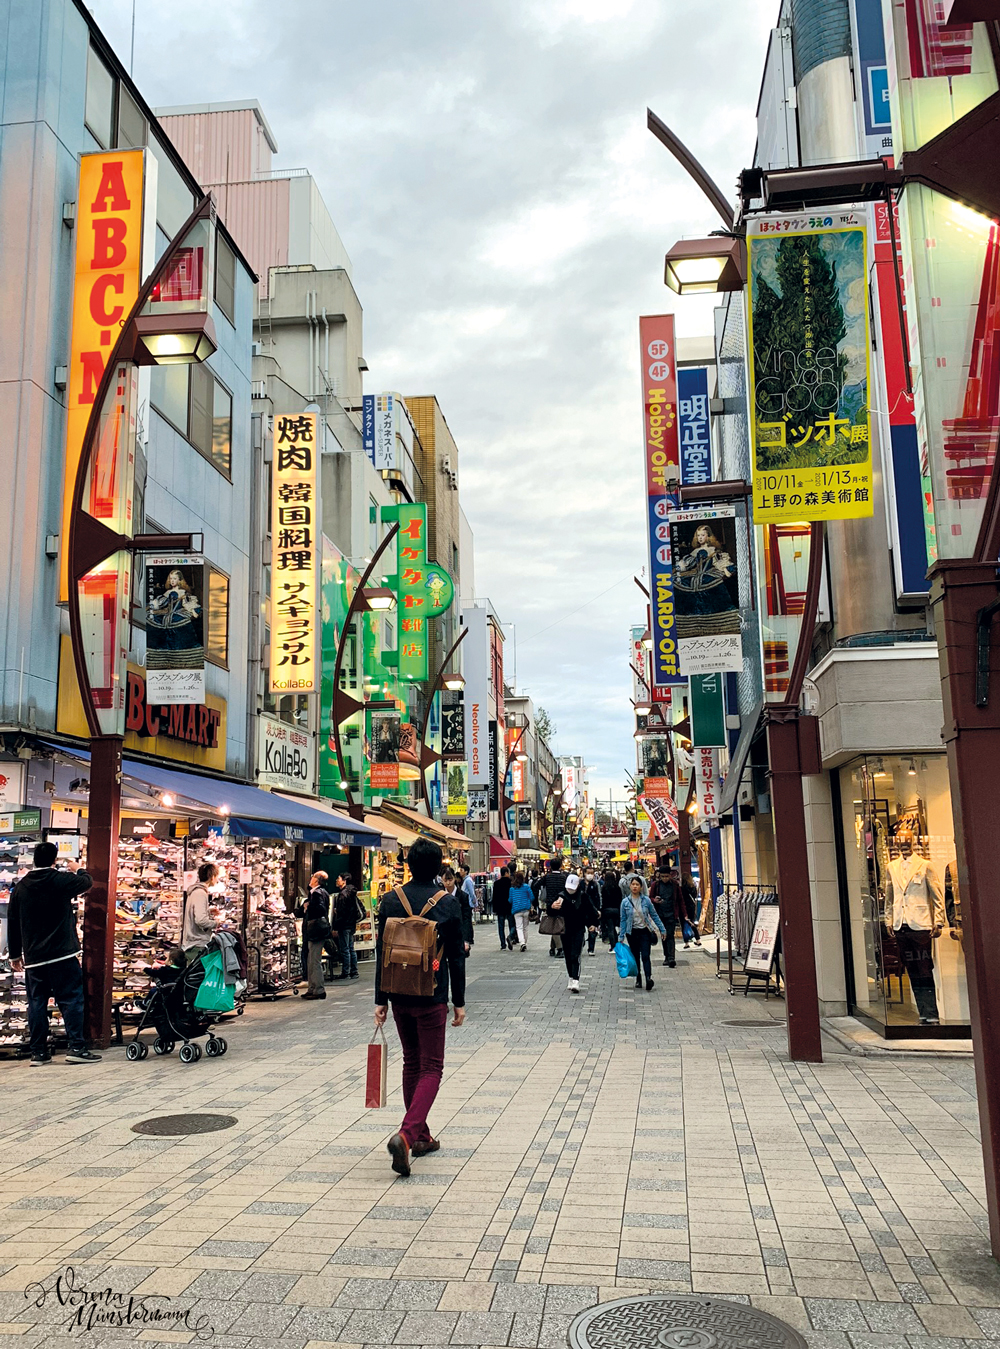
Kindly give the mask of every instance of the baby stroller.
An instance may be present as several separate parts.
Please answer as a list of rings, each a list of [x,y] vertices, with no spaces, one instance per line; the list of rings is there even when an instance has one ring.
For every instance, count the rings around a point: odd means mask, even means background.
[[[148,1058],[149,1044],[140,1038],[141,1031],[152,1022],[157,1032],[153,1045],[154,1054],[161,1056],[173,1052],[177,1041],[183,1040],[179,1053],[180,1062],[187,1064],[196,1062],[202,1057],[202,1049],[194,1040],[208,1034],[205,1052],[208,1057],[218,1057],[227,1053],[228,1045],[225,1039],[214,1034],[210,1028],[217,1015],[195,1007],[195,997],[205,975],[202,952],[185,959],[183,952],[177,950],[167,965],[147,968],[153,985],[143,1001],[143,1013],[134,1035],[126,1048],[126,1058],[133,1062]]]

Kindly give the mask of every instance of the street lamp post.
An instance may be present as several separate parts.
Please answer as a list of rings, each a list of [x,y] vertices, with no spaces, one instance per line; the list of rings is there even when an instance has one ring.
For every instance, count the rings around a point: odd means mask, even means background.
[[[445,655],[433,683],[429,688],[420,737],[420,777],[421,789],[428,817],[432,816],[431,803],[426,780],[426,773],[441,757],[437,752],[431,749],[427,742],[427,736],[433,699],[439,689],[461,686],[457,683],[461,676],[450,672],[450,661],[469,631],[468,626],[463,626],[458,636]]]
[[[117,865],[121,801],[123,713],[115,704],[115,684],[121,678],[122,616],[117,613],[111,627],[102,627],[102,651],[91,650],[84,635],[79,592],[85,577],[117,554],[177,548],[191,550],[192,534],[133,535],[116,532],[84,508],[84,497],[106,415],[122,436],[132,434],[114,401],[123,396],[129,366],[201,363],[217,349],[206,293],[198,297],[204,307],[173,314],[158,289],[172,277],[192,236],[202,249],[214,226],[214,207],[210,195],[202,198],[140,288],[136,300],[122,322],[98,384],[82,441],[72,492],[67,539],[68,612],[72,654],[91,746],[91,785],[88,818],[88,868],[94,882],[84,901],[83,970],[86,1036],[101,1047],[110,1043],[111,1029]],[[89,663],[99,658],[110,668],[111,693],[96,697]]]
[[[357,803],[351,790],[349,773],[340,735],[340,727],[343,721],[364,709],[366,702],[357,700],[340,687],[340,678],[353,618],[371,608],[370,597],[381,598],[382,588],[375,592],[366,592],[366,586],[383,554],[398,533],[399,523],[394,523],[374,553],[356,588],[349,604],[338,643],[334,669],[331,714],[332,731],[331,735],[347,803],[348,814],[354,819],[364,820],[364,787],[361,801]]]

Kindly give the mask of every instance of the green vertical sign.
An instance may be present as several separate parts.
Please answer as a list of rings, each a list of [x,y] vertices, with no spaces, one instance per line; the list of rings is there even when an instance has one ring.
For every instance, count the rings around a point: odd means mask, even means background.
[[[428,622],[433,598],[428,589],[426,541],[427,527],[425,503],[414,503],[382,508],[382,520],[399,521],[399,532],[396,539],[397,567],[396,575],[389,580],[397,595],[398,648],[398,672],[401,680],[426,681],[428,677]]]
[[[726,724],[722,672],[691,676],[689,682],[691,737],[693,747],[725,747],[727,743],[726,734]]]

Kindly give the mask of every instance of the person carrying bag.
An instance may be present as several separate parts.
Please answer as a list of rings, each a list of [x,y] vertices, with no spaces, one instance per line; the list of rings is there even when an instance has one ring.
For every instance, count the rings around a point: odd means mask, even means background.
[[[308,990],[303,996],[307,1000],[325,999],[325,994],[322,958],[325,943],[330,938],[332,930],[329,919],[330,907],[330,897],[325,887],[327,872],[317,870],[310,878],[310,890],[304,905],[302,923],[303,943],[308,947],[307,966]]]

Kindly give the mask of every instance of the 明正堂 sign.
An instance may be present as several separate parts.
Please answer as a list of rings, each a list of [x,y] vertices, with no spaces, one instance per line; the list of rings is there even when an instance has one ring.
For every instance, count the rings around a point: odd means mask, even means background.
[[[272,692],[303,694],[317,692],[319,529],[317,416],[311,413],[274,416],[272,475],[272,565],[270,643],[270,686]]]

